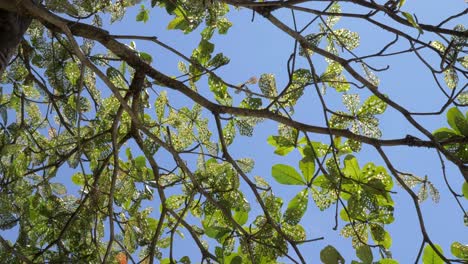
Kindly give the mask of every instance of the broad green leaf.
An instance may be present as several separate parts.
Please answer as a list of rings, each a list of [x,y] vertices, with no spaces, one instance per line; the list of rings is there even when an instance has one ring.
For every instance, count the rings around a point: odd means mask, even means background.
[[[304,138],[298,141],[299,144],[307,144],[303,147],[298,148],[299,152],[301,153],[302,157],[308,157],[313,158],[318,157],[322,157],[328,153],[330,149],[329,145],[319,142],[309,142],[312,144],[308,145],[310,144]]]
[[[218,22],[217,20],[216,25],[218,29],[218,33],[221,34],[227,34],[228,31],[231,26],[233,25],[232,22],[228,21],[228,19],[224,18],[220,18],[222,19],[218,19]]]
[[[307,156],[305,157],[299,161],[299,167],[302,173],[304,179],[306,183],[310,183],[311,180],[315,172],[315,160],[311,157]]]
[[[179,29],[187,33],[190,31],[190,26],[186,19],[182,16],[178,16],[171,20],[167,27],[169,30]]]
[[[445,263],[443,259],[440,258],[440,257],[429,244],[427,244],[424,249],[422,257],[423,263],[424,264],[441,264]],[[438,245],[435,245],[435,246],[439,252],[443,254],[442,248]]]
[[[233,218],[239,225],[243,225],[247,222],[248,218],[248,212],[244,210],[235,210],[234,213]]]
[[[347,29],[339,29],[333,31],[333,37],[336,38],[336,44],[341,47],[343,47],[349,50],[352,50],[358,47],[360,43],[360,38],[358,34]]]
[[[354,156],[350,155],[348,155],[344,160],[344,164],[345,166],[343,170],[342,170],[345,175],[346,176],[355,179],[360,179],[361,177],[361,171],[359,167],[359,165],[356,158]]]
[[[219,239],[231,231],[229,228],[217,226],[209,226],[205,228],[205,233],[208,237],[216,239]]]
[[[456,257],[464,260],[468,260],[468,245],[464,245],[458,242],[454,242],[451,246],[451,253]]]
[[[372,226],[371,224],[371,233],[372,239],[377,243],[375,244],[381,245],[385,248],[388,249],[391,247],[392,241],[390,234],[380,225],[373,224]]]
[[[275,76],[272,74],[262,74],[258,82],[259,87],[261,91],[264,95],[269,97],[273,97],[277,96],[277,90]]]
[[[385,112],[387,105],[386,103],[376,96],[372,95],[364,101],[363,105],[361,107],[358,112],[358,115],[365,114],[377,115]]]
[[[198,47],[194,50],[192,54],[192,58],[197,60],[202,65],[206,66],[209,61],[211,57],[211,55],[214,50],[214,44],[208,41],[209,40],[202,39],[200,42]]]
[[[294,168],[288,165],[280,164],[275,164],[277,165],[272,166],[272,175],[275,180],[279,183],[287,185],[306,185],[301,176]]]
[[[343,94],[342,97],[343,104],[345,105],[347,109],[353,116],[357,114],[359,103],[360,105],[360,96],[357,94]]]
[[[235,126],[235,124],[233,120],[230,120],[222,130],[224,139],[225,140],[225,144],[228,146],[232,144],[236,135]]]
[[[208,79],[208,83],[210,90],[211,91],[212,91],[214,95],[216,100],[221,104],[230,106],[232,103],[232,99],[227,90],[227,87],[225,83],[219,78],[214,76],[215,75],[210,75]]]
[[[227,65],[230,61],[231,60],[222,53],[217,53],[209,62],[208,60],[207,67],[209,67],[218,68],[222,66]]]
[[[464,182],[462,186],[462,191],[463,195],[467,200],[468,198],[468,183],[466,182]]]
[[[349,90],[350,86],[349,82],[347,82],[346,78],[343,74],[343,66],[340,64],[336,62],[331,62],[327,67],[324,73],[320,76],[320,80],[324,81],[325,82],[331,87],[335,89],[339,92],[344,92]]]
[[[447,121],[451,128],[458,132],[458,133],[467,137],[468,137],[468,123],[465,119],[465,117],[461,111],[457,108],[456,107],[449,109],[447,113]]]
[[[343,257],[340,254],[333,246],[329,245],[322,249],[320,253],[320,257],[321,261],[325,264],[341,264],[345,263],[345,261]]]
[[[356,249],[356,254],[359,259],[365,264],[372,263],[373,259],[373,256],[372,251],[370,247],[366,245],[364,245]]]
[[[141,169],[145,167],[146,165],[146,158],[143,156],[139,156],[134,159],[135,165],[138,169]]]
[[[236,253],[232,253],[224,258],[224,263],[229,264],[242,264],[243,262],[243,260],[241,256],[240,255]]]
[[[77,185],[83,186],[85,182],[84,177],[82,173],[75,173],[71,178],[72,182]]]
[[[284,156],[291,152],[295,147],[293,142],[282,136],[269,136],[267,140],[268,143],[276,148],[274,152],[275,154],[279,155]]]
[[[349,222],[350,220],[347,210],[343,209],[340,212],[340,218],[344,221]]]
[[[308,188],[305,188],[294,197],[288,204],[288,206],[284,215],[284,218],[287,223],[291,225],[295,225],[298,224],[303,216],[307,209],[308,203]]]
[[[458,132],[448,128],[444,127],[445,128],[440,128],[433,132],[433,134],[436,139],[441,141],[449,139],[455,137],[459,136]]]
[[[239,106],[240,108],[253,109],[258,109],[261,107],[262,103],[262,102],[261,98],[248,97],[244,99]]]

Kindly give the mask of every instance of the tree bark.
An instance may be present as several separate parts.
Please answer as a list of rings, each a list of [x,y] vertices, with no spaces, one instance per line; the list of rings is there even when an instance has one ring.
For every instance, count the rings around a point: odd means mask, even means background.
[[[19,15],[17,12],[17,1],[7,0],[0,0],[0,76],[4,72],[14,54],[16,53],[18,45],[21,41],[24,34],[31,23],[32,19],[28,17]]]

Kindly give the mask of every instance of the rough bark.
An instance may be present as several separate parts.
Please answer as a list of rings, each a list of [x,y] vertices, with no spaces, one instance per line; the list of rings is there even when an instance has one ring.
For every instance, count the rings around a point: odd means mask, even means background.
[[[32,19],[28,17],[19,15],[16,11],[17,4],[15,1],[11,1],[0,0],[0,76],[8,65],[11,59],[15,54],[17,50],[18,44],[20,43],[25,32],[31,23]]]

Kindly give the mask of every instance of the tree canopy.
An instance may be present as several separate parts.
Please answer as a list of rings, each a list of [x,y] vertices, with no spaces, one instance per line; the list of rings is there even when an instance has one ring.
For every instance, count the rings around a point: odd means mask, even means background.
[[[467,31],[463,23],[468,9],[457,10],[434,23],[409,1],[339,0],[262,0],[74,0],[16,1],[0,0],[0,10],[11,19],[25,18],[30,27],[12,54],[12,59],[0,78],[0,259],[6,263],[319,263],[374,263],[387,264],[411,262],[434,263],[468,262],[467,235],[446,233],[449,243],[434,239],[430,230],[455,225],[466,233],[468,222],[468,150]],[[405,235],[415,237],[418,244],[406,260],[399,260],[395,245],[406,243],[391,237],[409,222],[418,227]],[[455,208],[440,218],[453,220],[435,227],[428,224],[427,211],[436,210],[439,199]],[[270,45],[280,48],[265,51],[269,58],[257,65],[256,57]],[[411,208],[411,215],[398,223],[401,208]],[[319,220],[328,223],[322,231],[314,227]],[[164,33],[151,31],[163,22]],[[344,243],[350,246],[352,253],[340,249]],[[236,53],[228,52],[228,45],[239,48]],[[330,238],[333,233],[341,235],[340,242]],[[234,36],[235,21],[242,21]],[[246,75],[251,66],[256,68],[254,74]],[[444,9],[445,2],[430,7]]]

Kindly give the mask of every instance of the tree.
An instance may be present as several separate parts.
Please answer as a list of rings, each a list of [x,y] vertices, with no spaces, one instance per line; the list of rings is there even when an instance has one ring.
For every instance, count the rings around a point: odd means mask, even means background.
[[[468,59],[466,55],[467,32],[460,22],[468,9],[449,15],[440,22],[428,23],[405,1],[343,1],[151,0],[100,0],[48,1],[35,5],[32,0],[15,1],[1,0],[0,7],[9,17],[34,19],[3,76],[0,97],[1,130],[0,135],[0,229],[15,232],[0,236],[0,258],[9,263],[192,263],[310,263],[344,263],[345,259],[354,263],[398,263],[398,252],[392,251],[392,227],[400,207],[407,206],[394,201],[405,198],[413,211],[411,219],[419,228],[411,233],[420,243],[409,259],[426,263],[467,262],[468,248],[457,234],[448,235],[451,243],[438,245],[431,235],[423,209],[429,195],[437,203],[440,195],[458,207],[447,216],[459,225],[468,225],[468,217],[465,208],[468,197],[468,124],[466,80]],[[253,77],[241,75],[242,67],[232,68],[220,42],[233,36],[230,29],[237,14],[248,13],[255,22],[240,29],[245,36],[257,26],[272,28],[290,43],[268,55],[288,54],[277,74],[265,72]],[[176,42],[134,32],[116,35],[114,26],[136,20],[140,28],[155,26],[150,15],[162,9],[171,17],[166,29],[174,32],[191,50],[180,51]],[[333,229],[344,237],[340,242],[329,240],[330,226],[324,233],[309,232],[316,219],[310,216],[312,210],[317,218],[326,215]],[[257,53],[268,47],[255,45],[259,40],[284,41],[269,36],[269,32],[255,40],[241,36],[229,41]],[[427,176],[424,166],[405,166],[398,156],[415,165],[422,153],[429,153],[437,160],[424,161],[431,171]],[[399,75],[392,69],[402,61],[418,67],[395,69],[414,72],[410,75]],[[252,160],[248,155],[267,143],[270,151]],[[343,242],[352,246],[353,253],[341,254],[339,248]],[[175,245],[184,241],[198,250],[185,251]],[[399,87],[388,88],[385,81],[399,79]],[[237,52],[246,67],[252,62],[241,54],[246,51]],[[318,246],[322,245],[314,258],[307,250]],[[178,74],[166,61],[177,61]],[[431,84],[424,88],[413,82]],[[368,31],[379,35],[370,38]],[[393,245],[405,242],[393,240]]]

